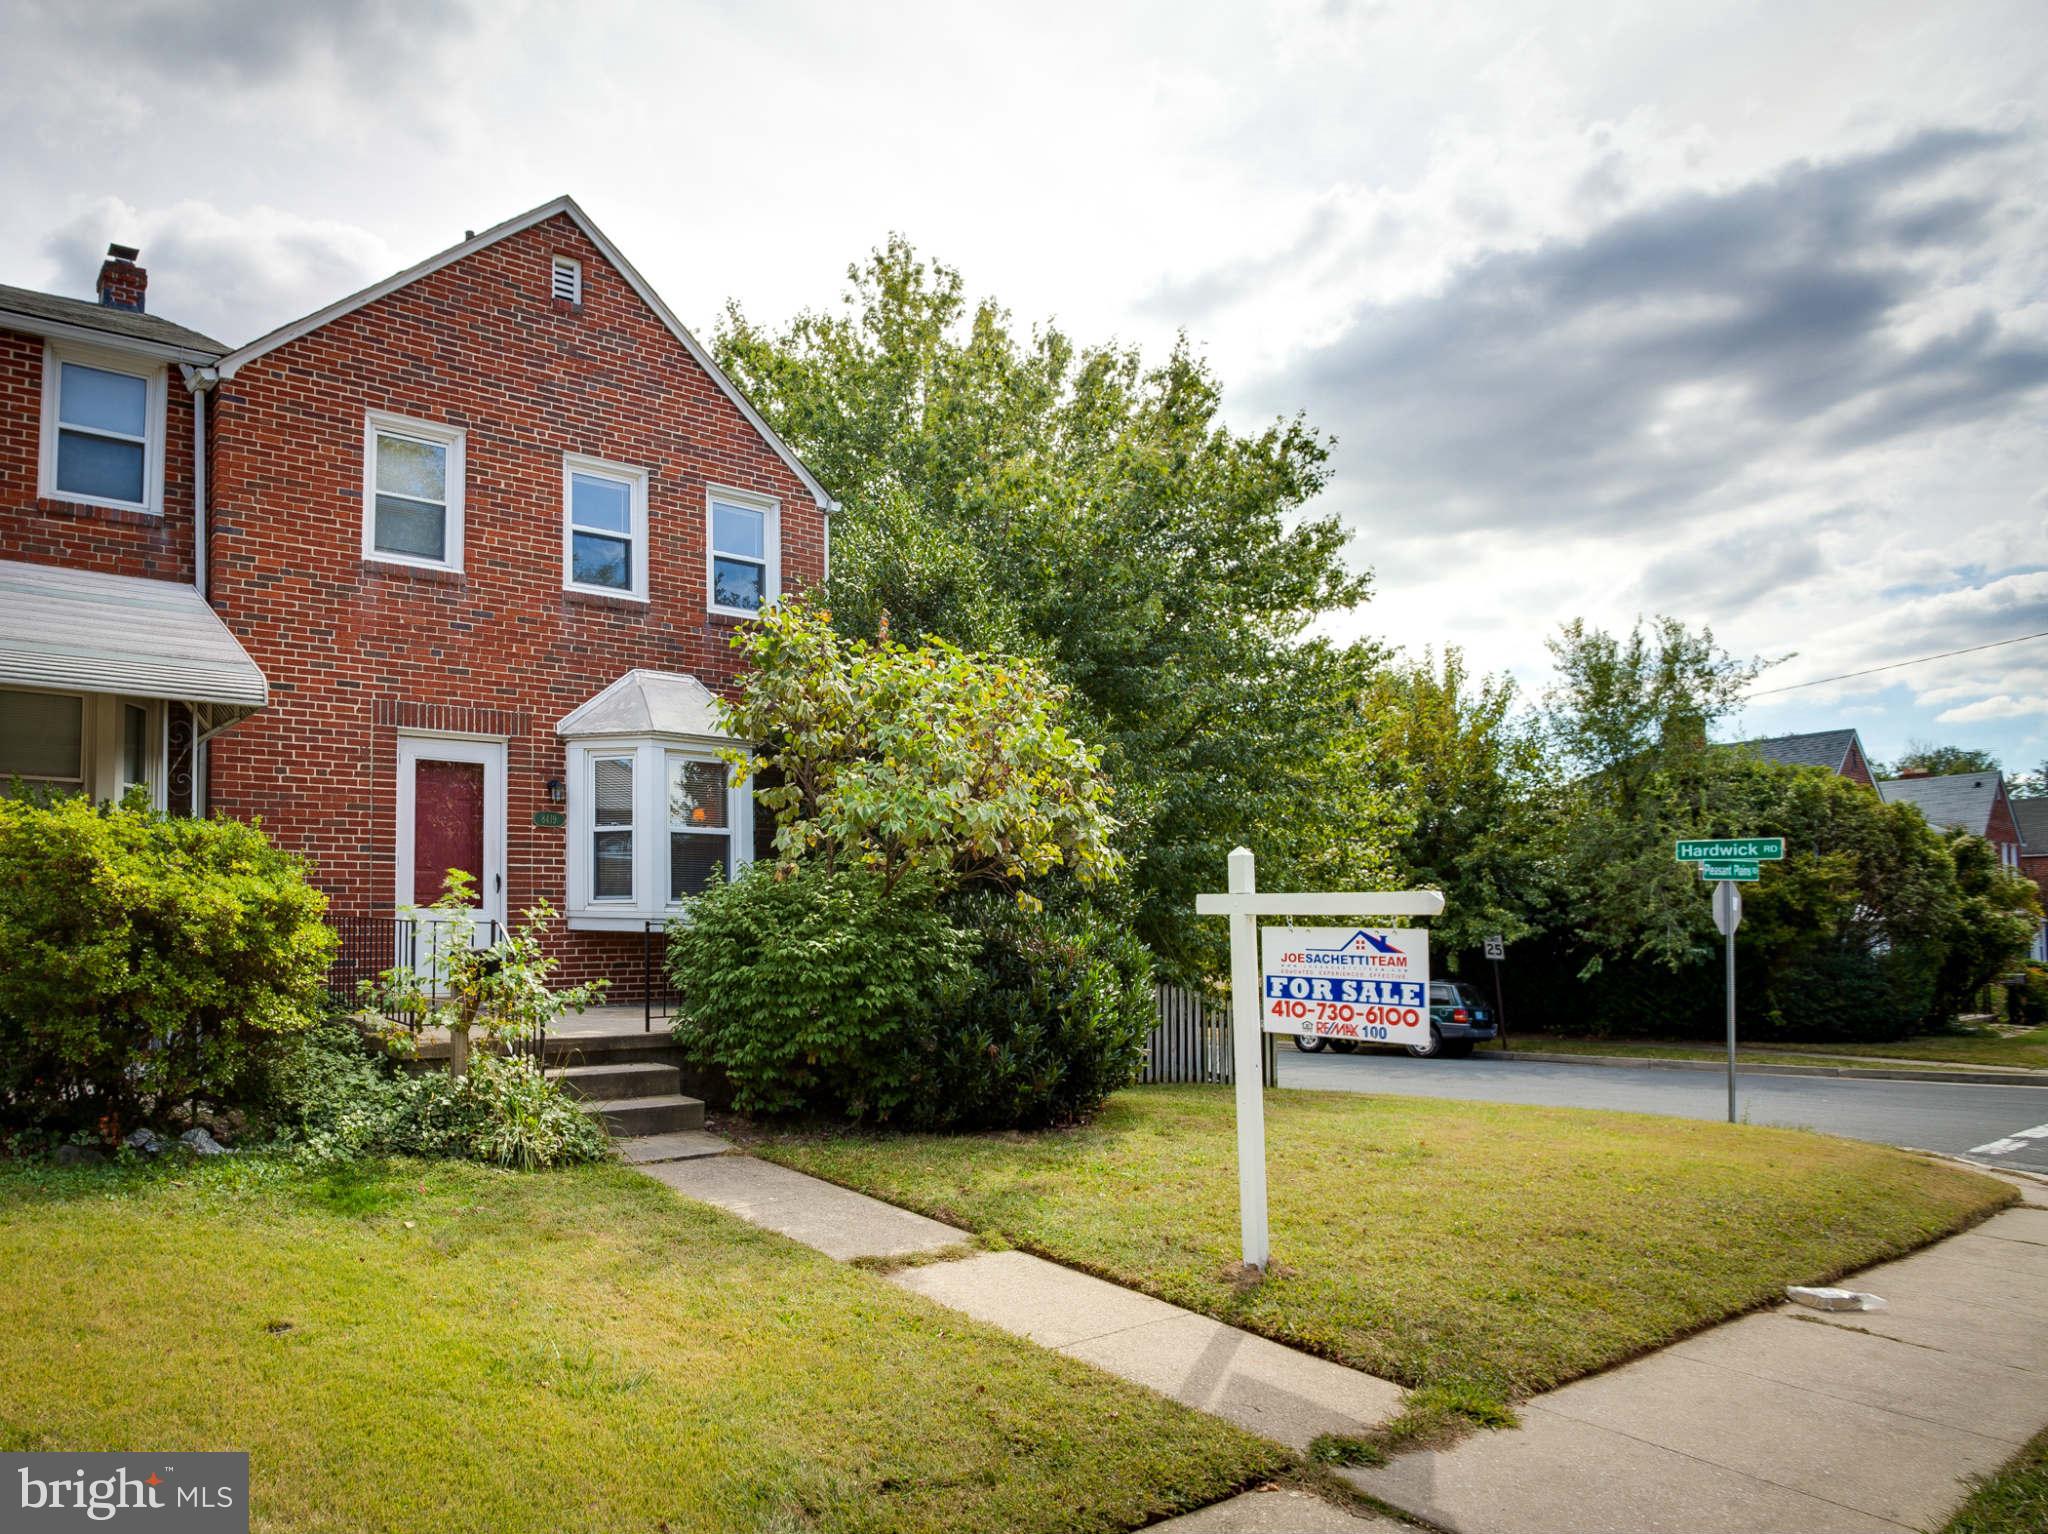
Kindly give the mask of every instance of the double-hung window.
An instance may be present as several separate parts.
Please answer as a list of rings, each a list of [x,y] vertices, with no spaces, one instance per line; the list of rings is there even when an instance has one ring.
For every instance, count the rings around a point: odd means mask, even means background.
[[[564,456],[564,587],[573,591],[646,601],[648,588],[647,512],[648,472],[577,455]]]
[[[712,611],[737,616],[754,616],[779,596],[779,504],[771,498],[714,487],[708,493],[708,562],[709,606]]]
[[[53,343],[46,349],[39,493],[48,498],[157,514],[162,504],[165,368],[117,354]]]
[[[672,905],[704,892],[715,874],[728,879],[732,873],[732,845],[730,767],[722,760],[671,752],[667,756],[668,793],[667,800],[668,858],[667,902]]]
[[[462,569],[465,438],[460,428],[374,412],[367,417],[365,432],[365,503],[363,553],[369,559],[458,571]]]
[[[635,899],[635,758],[634,754],[593,756],[591,760],[591,900],[633,903]]]

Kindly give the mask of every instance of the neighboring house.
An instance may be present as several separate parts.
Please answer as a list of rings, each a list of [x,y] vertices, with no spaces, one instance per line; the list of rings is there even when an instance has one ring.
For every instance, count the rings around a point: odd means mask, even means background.
[[[570,199],[560,198],[235,350],[145,316],[139,307],[100,320],[134,332],[122,364],[141,392],[90,372],[49,384],[92,306],[28,294],[1,306],[10,460],[0,511],[0,581],[21,581],[65,626],[39,635],[0,617],[0,703],[0,772],[64,765],[40,719],[74,696],[115,729],[133,694],[169,722],[144,742],[162,777],[161,804],[261,819],[276,842],[309,855],[339,917],[380,917],[436,897],[451,866],[475,876],[480,912],[502,922],[541,897],[566,913],[564,982],[604,975],[637,989],[644,936],[712,876],[752,860],[756,829],[751,796],[730,786],[715,701],[733,686],[732,634],[766,603],[825,577],[831,498],[617,250]],[[71,479],[27,481],[35,441],[73,430],[72,394],[87,444]],[[127,758],[117,751],[112,776],[88,770],[83,785],[98,795],[118,786]],[[139,422],[143,482],[137,490],[125,430]],[[178,718],[207,742],[180,755]]]
[[[2044,909],[2048,909],[2048,797],[2010,798],[2009,803],[2020,838],[2021,869],[2036,885],[2041,894]],[[2042,930],[2037,934],[2033,955],[2038,960],[2048,962],[2048,921],[2044,921]]]
[[[2021,841],[2012,806],[2001,774],[1996,771],[1933,776],[1921,771],[1908,771],[1878,784],[1878,793],[1887,803],[1910,803],[1918,807],[1929,824],[1938,829],[1968,832],[1992,842],[2003,865],[2016,871],[2021,868]]]
[[[1820,767],[1869,787],[1875,787],[1875,780],[1857,732],[1854,728],[1771,737],[1738,743],[1739,747],[1752,751],[1765,760],[1782,765]]]

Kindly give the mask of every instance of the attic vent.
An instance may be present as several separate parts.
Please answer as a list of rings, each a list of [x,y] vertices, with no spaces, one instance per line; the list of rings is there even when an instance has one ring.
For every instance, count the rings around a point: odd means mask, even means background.
[[[552,279],[552,295],[555,299],[577,304],[581,302],[581,281],[582,273],[580,263],[572,258],[557,255],[553,258]]]

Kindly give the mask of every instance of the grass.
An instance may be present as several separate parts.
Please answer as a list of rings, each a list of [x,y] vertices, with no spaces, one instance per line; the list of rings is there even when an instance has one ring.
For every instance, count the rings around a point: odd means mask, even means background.
[[[1407,1385],[1477,1390],[1476,1400],[1502,1401],[1556,1386],[1776,1297],[1787,1283],[1817,1283],[1917,1247],[2013,1201],[2013,1189],[1967,1170],[1875,1146],[1799,1132],[1634,1115],[1304,1091],[1266,1093],[1273,1270],[1262,1282],[1240,1281],[1232,1098],[1228,1088],[1148,1086],[1118,1095],[1093,1124],[1072,1131],[972,1136],[791,1135],[759,1144],[759,1153]]]
[[[1224,1423],[975,1323],[613,1166],[528,1176],[449,1164],[394,1163],[318,1178],[271,1161],[226,1160],[167,1168],[0,1168],[0,1450],[245,1449],[251,1452],[254,1528],[267,1531],[807,1531],[1126,1529],[1214,1499],[1287,1466],[1287,1454]]]
[[[1942,1534],[2039,1534],[2048,1528],[2048,1431],[2029,1443],[2000,1473],[1983,1481],[1943,1529]]]
[[[1944,1033],[1879,1044],[1815,1044],[1738,1047],[1738,1061],[1765,1064],[1867,1065],[1875,1069],[1900,1061],[1939,1066],[1998,1066],[2048,1070],[2048,1027],[2005,1035],[1994,1031]],[[1703,1043],[1588,1038],[1525,1034],[1514,1037],[1512,1047],[1530,1051],[1649,1058],[1725,1060],[1725,1046]]]

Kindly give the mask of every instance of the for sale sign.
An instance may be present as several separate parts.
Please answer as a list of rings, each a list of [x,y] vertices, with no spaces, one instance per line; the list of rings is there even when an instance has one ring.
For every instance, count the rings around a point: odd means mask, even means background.
[[[1374,1043],[1427,1044],[1429,1036],[1428,981],[1428,935],[1424,929],[1266,928],[1261,933],[1262,1026],[1265,1032],[1297,1034]]]

